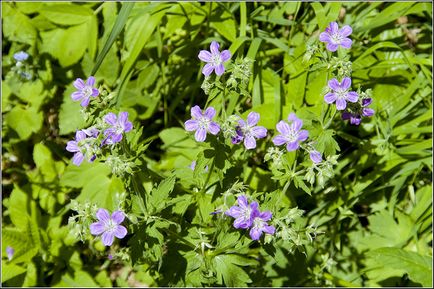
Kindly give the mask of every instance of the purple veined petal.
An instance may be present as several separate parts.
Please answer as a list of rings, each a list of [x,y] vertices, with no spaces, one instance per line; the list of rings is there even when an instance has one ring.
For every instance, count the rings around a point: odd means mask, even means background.
[[[252,134],[257,138],[263,138],[267,136],[267,129],[265,127],[259,126],[257,126],[252,128]]]
[[[210,63],[208,63],[203,67],[202,72],[205,76],[209,76],[213,71],[215,67],[215,66]]]
[[[343,26],[339,31],[339,34],[344,37],[345,37],[349,36],[352,32],[352,28],[348,25]]]
[[[90,231],[92,235],[101,235],[104,231],[105,233],[105,228],[104,223],[100,222],[95,222],[90,225]]]
[[[119,114],[118,123],[123,124],[125,124],[128,120],[128,112],[120,112]]]
[[[331,22],[329,25],[329,27],[332,35],[333,34],[338,33],[339,29],[337,22]]]
[[[239,204],[240,208],[247,208],[248,206],[248,201],[246,196],[244,195],[240,195],[237,199],[237,203]]]
[[[261,212],[259,215],[259,219],[260,218],[264,221],[269,221],[272,217],[272,213],[269,211],[263,211],[265,212]]]
[[[326,46],[326,47],[330,52],[334,52],[338,49],[339,45],[337,44],[332,43],[328,43]]]
[[[331,42],[330,34],[326,32],[322,32],[319,36],[319,40],[322,42]]]
[[[92,86],[92,88],[95,84],[95,78],[92,76],[91,76],[87,79],[86,84],[88,86]]]
[[[198,55],[198,58],[202,61],[207,62],[211,62],[212,60],[212,55],[209,51],[205,50],[201,50]]]
[[[336,102],[336,106],[337,110],[344,110],[346,107],[346,100],[342,98],[337,98]]]
[[[117,118],[116,114],[115,114],[111,112],[109,113],[108,114],[104,116],[104,121],[112,126],[115,126],[117,122]]]
[[[76,141],[68,141],[67,143],[66,150],[70,152],[77,152],[81,150],[79,149]]]
[[[346,100],[354,103],[358,101],[358,93],[354,92],[355,91],[351,91],[347,93],[345,98]]]
[[[88,161],[88,162],[92,162],[96,159],[96,155],[93,155]]]
[[[298,135],[297,140],[301,142],[301,141],[305,141],[308,137],[309,133],[307,130],[301,130]]]
[[[185,129],[188,131],[196,131],[198,129],[199,125],[197,120],[190,119],[185,122]]]
[[[219,50],[219,43],[215,41],[212,41],[210,45],[210,48],[211,54],[216,55],[218,55],[220,53]]]
[[[251,220],[246,220],[245,218],[241,217],[234,219],[234,221],[233,226],[238,229],[245,229],[249,228],[252,224]]]
[[[111,218],[109,213],[106,209],[102,208],[98,209],[98,210],[96,214],[97,219],[103,222],[108,222],[110,219]]]
[[[291,112],[288,116],[288,118],[287,118],[289,122],[294,122],[292,121],[300,120],[296,115],[295,113]]]
[[[252,240],[259,240],[262,234],[262,228],[253,227],[250,231],[249,234]]]
[[[99,90],[96,88],[92,88],[92,92],[91,96],[93,97],[97,97],[99,94]]]
[[[77,89],[81,90],[84,89],[85,85],[84,81],[82,79],[78,78],[73,82],[73,86]]]
[[[347,49],[351,48],[352,44],[352,40],[349,38],[344,38],[340,43],[341,46]]]
[[[340,88],[340,84],[336,78],[334,78],[328,81],[328,83],[329,88],[330,88],[335,91],[339,90]]]
[[[86,96],[80,91],[76,91],[71,94],[71,98],[73,101],[77,101],[83,98],[84,97]]]
[[[124,213],[121,211],[115,211],[114,213],[113,211],[111,218],[116,224],[120,224],[124,221],[125,217]]]
[[[224,62],[228,61],[231,57],[231,54],[229,50],[225,50],[221,52],[220,56],[222,61]]]
[[[349,112],[345,111],[342,113],[342,119],[345,120],[349,120],[352,116],[353,115]]]
[[[127,230],[124,226],[118,225],[115,230],[114,233],[115,236],[120,239],[124,238],[127,234]]]
[[[90,97],[84,97],[81,102],[80,104],[82,107],[86,107],[88,106],[90,101]]]
[[[279,146],[284,144],[288,141],[287,140],[283,135],[279,135],[275,136],[272,140],[272,142],[277,146]]]
[[[249,113],[247,117],[247,124],[251,127],[255,126],[259,121],[260,117],[260,114],[252,111],[252,112]]]
[[[196,141],[200,142],[204,142],[206,138],[206,129],[200,127],[196,130],[195,137]]]
[[[246,148],[247,149],[252,149],[256,148],[256,141],[254,137],[250,135],[249,135],[244,138],[244,145]]]
[[[363,108],[362,111],[362,116],[366,117],[370,117],[374,115],[375,111],[373,109],[369,108]]]
[[[299,131],[301,128],[303,124],[303,121],[299,119],[297,119],[293,121],[290,126],[293,131]]]
[[[287,147],[286,145],[288,151],[293,151],[298,149],[299,148],[299,144],[298,141],[293,141],[295,142],[291,142],[287,143]]]
[[[265,225],[262,230],[264,231],[262,232],[266,232],[265,233],[273,235],[275,232],[275,227],[270,225]]]
[[[239,119],[238,122],[239,127],[242,128],[247,128],[247,124],[246,123],[243,119]]]
[[[216,123],[214,122],[210,122],[208,126],[208,130],[211,134],[216,135],[218,134],[220,130],[220,126]]]
[[[203,117],[202,112],[202,111],[198,105],[195,105],[195,106],[191,108],[191,115],[194,119],[198,120],[202,118]]]
[[[322,161],[322,157],[321,153],[315,150],[311,150],[313,151],[310,151],[309,156],[310,154],[310,159],[315,163],[320,163]]]
[[[324,97],[324,99],[326,103],[331,104],[336,101],[337,97],[336,93],[327,93]]]
[[[87,136],[85,132],[81,130],[80,130],[76,132],[76,136],[75,138],[77,142],[81,141],[87,138]]]
[[[351,78],[348,77],[344,77],[340,84],[340,88],[343,90],[348,90],[350,88],[351,84]]]
[[[230,209],[225,212],[226,215],[234,218],[238,218],[242,213],[242,211],[240,207],[236,206],[232,206]]]
[[[219,65],[215,66],[215,71],[216,75],[220,76],[224,73],[225,69],[224,65],[221,62]]]
[[[350,119],[350,123],[354,125],[360,125],[361,121],[361,117],[357,115],[353,115]]]
[[[257,216],[259,216],[260,212],[259,211],[259,204],[255,201],[250,204],[251,213],[251,217],[253,218]]]
[[[212,107],[210,107],[206,109],[204,113],[204,116],[209,119],[211,119],[215,116],[216,112],[214,108]]]
[[[371,104],[372,102],[372,98],[365,98],[363,99],[362,100],[362,106],[365,107]]]
[[[111,127],[109,128],[104,131],[104,135],[110,137],[111,139],[111,135],[115,134],[116,132],[115,128]]]
[[[114,233],[112,232],[107,231],[102,234],[102,241],[105,246],[111,246],[113,244],[114,240]]]
[[[78,153],[75,153],[72,160],[74,165],[79,166],[81,166],[79,165],[83,162],[84,158],[84,155],[80,152],[76,152]]]
[[[279,132],[284,136],[290,134],[290,127],[284,120],[280,121],[276,124],[276,128],[278,132]]]
[[[122,133],[118,134],[117,133],[113,133],[112,135],[111,133],[111,140],[113,143],[117,143],[121,141],[123,137]]]
[[[130,121],[126,121],[128,122],[124,123],[124,132],[128,132],[132,130],[133,126],[131,122]]]

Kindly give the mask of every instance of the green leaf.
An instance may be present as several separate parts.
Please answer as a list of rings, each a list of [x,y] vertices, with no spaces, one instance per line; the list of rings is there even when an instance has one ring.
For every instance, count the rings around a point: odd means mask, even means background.
[[[217,15],[219,16],[212,16],[210,20],[210,26],[216,29],[218,33],[227,39],[231,42],[234,42],[236,38],[236,23],[232,16],[228,11],[225,10],[221,13]]]
[[[224,281],[224,285],[228,287],[247,287],[247,284],[252,282],[247,273],[242,269],[234,264],[234,259],[229,255],[219,255],[214,258],[214,262],[216,263],[217,278]]]
[[[61,105],[59,115],[59,131],[60,135],[65,135],[80,129],[84,128],[85,122],[83,114],[79,111],[81,107],[79,102],[74,102],[70,96],[75,90],[71,83],[67,88],[64,93],[63,99],[63,103]]]
[[[175,185],[176,177],[173,175],[163,180],[158,186],[152,193],[149,199],[149,203],[154,207],[156,211],[161,211],[165,206],[165,205],[169,198],[169,194],[173,191]]]
[[[42,113],[37,111],[37,108],[31,107],[25,109],[19,106],[15,106],[5,117],[5,123],[14,130],[16,131],[21,140],[25,140],[29,138],[32,134],[38,132],[42,126],[43,118]]]
[[[71,4],[57,4],[53,5],[45,6],[39,12],[45,17],[52,22],[56,24],[65,25],[76,25],[81,24],[87,22],[90,18],[94,16],[92,10],[86,7],[81,5]],[[86,34],[82,35],[85,36]]]
[[[15,264],[11,264],[3,260],[2,261],[2,283],[7,281],[17,276],[26,272],[26,269],[22,267]]]

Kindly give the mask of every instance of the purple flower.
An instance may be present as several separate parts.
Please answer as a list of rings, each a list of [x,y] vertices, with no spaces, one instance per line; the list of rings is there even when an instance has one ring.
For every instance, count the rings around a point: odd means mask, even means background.
[[[16,61],[20,61],[21,62],[27,60],[29,56],[26,52],[21,51],[16,53],[13,56],[13,57]]]
[[[233,226],[238,229],[239,228],[246,229],[250,227],[253,223],[253,212],[258,210],[258,202],[253,202],[249,205],[246,195],[242,195],[237,198],[238,206],[233,206],[224,213],[231,217],[235,218]]]
[[[299,143],[306,140],[308,137],[308,130],[300,130],[303,124],[302,120],[298,119],[294,113],[291,113],[288,117],[289,124],[283,120],[276,124],[276,129],[280,134],[276,136],[272,140],[274,144],[278,146],[282,145],[286,143],[287,151],[293,151],[299,149]]]
[[[360,125],[363,116],[364,117],[371,117],[375,112],[373,109],[366,107],[372,103],[372,98],[365,98],[361,100],[361,104],[356,104],[359,105],[351,110],[353,111],[344,111],[342,114],[342,119],[345,120],[349,120],[352,125]]]
[[[93,141],[88,138],[84,130],[80,130],[75,133],[77,134],[76,135],[75,140],[67,142],[66,150],[70,152],[74,152],[75,153],[73,157],[73,163],[78,166],[81,164],[85,157],[86,155],[89,163],[95,160],[96,156],[93,151],[91,142]]]
[[[267,133],[267,128],[260,126],[256,126],[260,118],[260,114],[255,112],[250,112],[247,118],[247,122],[241,119],[238,122],[239,125],[237,126],[236,131],[237,135],[232,138],[232,143],[236,144],[240,142],[244,138],[244,146],[248,149],[252,149],[256,148],[256,142],[255,137],[257,139],[266,137]]]
[[[321,42],[325,42],[327,43],[326,47],[329,51],[333,52],[337,50],[339,45],[347,49],[351,48],[352,42],[351,38],[346,38],[352,33],[352,29],[349,25],[345,25],[341,30],[336,22],[331,22],[324,32],[320,33],[319,39]]]
[[[269,211],[261,212],[259,210],[255,210],[252,214],[253,220],[253,225],[250,231],[250,236],[252,240],[259,240],[263,232],[271,235],[275,233],[275,227],[270,225],[268,225],[267,221],[271,220],[273,214]]]
[[[322,157],[321,153],[315,150],[311,150],[309,154],[310,155],[310,159],[315,163],[316,163],[316,164],[321,162],[322,161]]]
[[[113,144],[117,143],[121,141],[123,137],[123,133],[131,131],[133,127],[132,123],[128,119],[128,112],[120,112],[118,117],[113,113],[111,112],[104,116],[104,121],[111,126],[103,132],[105,137],[102,143],[105,144]]]
[[[111,246],[114,240],[114,237],[121,239],[125,237],[127,233],[127,229],[124,226],[120,225],[124,220],[125,217],[123,211],[117,211],[113,212],[111,216],[107,210],[103,209],[99,209],[96,214],[99,221],[91,224],[90,227],[90,231],[92,235],[102,235],[102,241],[105,246]]]
[[[203,114],[202,111],[198,105],[191,108],[191,113],[192,119],[185,121],[185,129],[188,131],[196,131],[195,136],[196,141],[201,142],[205,141],[207,133],[208,132],[214,135],[218,134],[220,130],[220,126],[216,123],[212,121],[212,119],[216,113],[215,109],[212,107],[207,108]]]
[[[340,84],[335,78],[330,80],[328,83],[329,88],[330,88],[335,92],[327,93],[324,97],[325,101],[330,104],[336,101],[336,106],[337,110],[344,110],[347,105],[346,101],[354,102],[358,102],[358,94],[353,91],[348,91],[351,85],[351,80],[349,77],[345,77]]]
[[[85,83],[82,79],[78,78],[74,81],[73,85],[78,90],[71,94],[71,97],[73,101],[77,101],[81,100],[81,106],[83,107],[87,107],[89,103],[90,99],[90,97],[97,97],[99,94],[99,90],[96,88],[94,88],[95,82],[95,78],[92,76],[90,76]]]
[[[362,100],[362,116],[366,117],[370,117],[374,115],[375,111],[373,109],[369,108],[366,107],[372,103],[372,98],[365,98],[363,99]]]
[[[215,69],[215,73],[219,76],[223,74],[225,70],[223,63],[227,61],[231,58],[231,54],[229,50],[225,50],[220,53],[219,49],[219,45],[216,41],[212,41],[210,48],[210,52],[206,50],[201,50],[198,56],[200,60],[208,63],[203,67],[202,72],[205,76],[209,76]]]
[[[5,250],[6,250],[6,252],[9,262],[12,259],[15,252],[15,251],[12,247],[8,246],[7,246]]]

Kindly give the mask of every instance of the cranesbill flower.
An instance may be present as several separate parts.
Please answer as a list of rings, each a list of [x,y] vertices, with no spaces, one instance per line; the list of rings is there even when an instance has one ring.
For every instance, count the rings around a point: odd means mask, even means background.
[[[72,100],[77,101],[81,100],[81,106],[83,107],[87,107],[90,101],[90,97],[97,97],[99,94],[99,90],[96,88],[94,88],[95,82],[95,78],[92,76],[90,76],[85,83],[82,79],[78,78],[75,80],[73,84],[77,91],[73,92],[71,95]]]
[[[216,41],[212,41],[210,48],[210,52],[206,50],[201,50],[198,56],[200,60],[208,63],[203,67],[202,72],[205,76],[209,76],[215,69],[215,73],[219,76],[223,74],[225,70],[223,63],[227,61],[231,58],[231,54],[229,50],[225,50],[220,53],[219,49],[219,45]]]
[[[258,211],[258,202],[253,202],[249,204],[246,195],[242,195],[237,198],[238,206],[233,206],[224,213],[231,217],[235,218],[233,226],[238,229],[239,228],[246,229],[253,225],[253,212]]]
[[[361,104],[358,104],[358,107],[353,108],[351,112],[349,111],[344,111],[342,114],[342,119],[345,120],[349,120],[352,125],[360,125],[363,116],[364,117],[371,117],[375,113],[373,109],[366,107],[372,103],[372,98],[363,98]]]
[[[339,45],[347,49],[351,48],[352,42],[351,38],[347,38],[352,32],[352,28],[348,25],[346,25],[340,29],[339,28],[337,22],[331,22],[324,32],[320,33],[319,39],[321,42],[325,42],[327,43],[326,47],[329,51],[333,52],[338,49]]]
[[[20,61],[21,62],[27,60],[29,56],[26,52],[21,51],[16,53],[13,56],[13,57],[16,61]]]
[[[128,119],[128,112],[120,112],[118,116],[111,112],[104,116],[104,121],[111,126],[103,132],[105,137],[107,137],[103,140],[102,144],[113,144],[117,143],[121,141],[123,137],[123,133],[131,131],[133,127],[132,123]]]
[[[263,232],[264,233],[271,234],[271,235],[275,233],[275,227],[271,225],[268,225],[267,221],[271,220],[273,214],[269,211],[260,212],[259,210],[255,210],[252,214],[253,220],[253,225],[250,231],[250,236],[252,240],[259,240]]]
[[[294,113],[291,113],[288,117],[289,124],[283,120],[276,124],[276,129],[280,134],[274,137],[272,141],[275,145],[279,146],[285,144],[288,151],[293,151],[299,149],[299,143],[306,140],[308,137],[308,130],[300,130],[303,124],[302,120],[298,119]]]
[[[75,153],[73,157],[73,163],[78,166],[81,164],[85,157],[86,156],[87,156],[88,162],[93,162],[95,160],[96,156],[93,151],[91,143],[93,141],[88,139],[86,133],[82,130],[78,130],[76,134],[75,140],[69,141],[67,143],[66,150],[70,152],[74,152]]]
[[[311,150],[309,154],[310,155],[310,159],[315,163],[320,163],[322,161],[322,157],[321,153],[315,150]]]
[[[125,216],[122,211],[117,211],[113,212],[111,216],[107,210],[101,208],[97,211],[96,216],[99,221],[91,224],[90,227],[90,231],[92,235],[101,235],[102,241],[105,246],[111,246],[114,241],[114,237],[121,239],[125,237],[127,233],[127,229],[124,226],[120,225],[124,220]]]
[[[212,107],[207,108],[203,114],[202,111],[198,105],[191,108],[191,113],[192,119],[185,121],[185,129],[188,131],[196,131],[195,136],[196,141],[201,142],[205,141],[207,133],[208,132],[214,135],[218,134],[220,130],[220,126],[216,123],[212,121],[212,119],[216,113],[215,109]]]
[[[324,97],[325,101],[330,104],[336,101],[336,106],[337,110],[344,110],[347,105],[347,101],[353,102],[353,103],[358,101],[358,94],[353,91],[349,91],[351,84],[351,80],[349,77],[345,77],[340,84],[335,78],[330,80],[328,83],[329,88],[331,88],[334,92],[327,93]]]
[[[244,146],[248,149],[252,149],[256,148],[256,142],[255,138],[257,139],[266,137],[267,133],[267,128],[260,126],[256,126],[260,118],[260,114],[255,112],[250,112],[247,118],[247,122],[241,119],[238,121],[238,125],[236,129],[236,135],[232,139],[232,143],[236,144],[237,143],[241,142],[242,139],[244,139]]]
[[[12,247],[8,246],[7,246],[5,250],[6,250],[6,252],[9,262],[12,259],[15,252],[15,251]]]

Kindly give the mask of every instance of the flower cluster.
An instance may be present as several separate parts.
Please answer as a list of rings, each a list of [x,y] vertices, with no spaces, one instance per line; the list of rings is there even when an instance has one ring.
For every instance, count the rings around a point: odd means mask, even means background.
[[[32,69],[31,71],[32,66],[26,61],[29,59],[29,54],[23,51],[18,51],[20,52],[14,53],[13,57],[16,62],[14,67],[11,69],[14,71],[23,79],[26,80],[31,80],[32,78]]]
[[[265,233],[273,235],[275,231],[275,227],[266,223],[272,219],[272,213],[269,211],[260,212],[258,202],[252,202],[249,204],[246,195],[242,195],[237,198],[238,206],[233,206],[228,210],[224,213],[228,216],[235,218],[233,226],[238,229],[250,229],[249,233],[252,240],[259,240],[262,234]]]
[[[90,231],[92,235],[101,235],[102,242],[106,246],[112,246],[115,237],[121,239],[125,237],[127,233],[127,229],[124,226],[120,225],[124,220],[125,216],[122,211],[117,211],[113,212],[111,216],[107,210],[101,208],[97,211],[96,216],[99,222],[92,223],[90,226]]]

